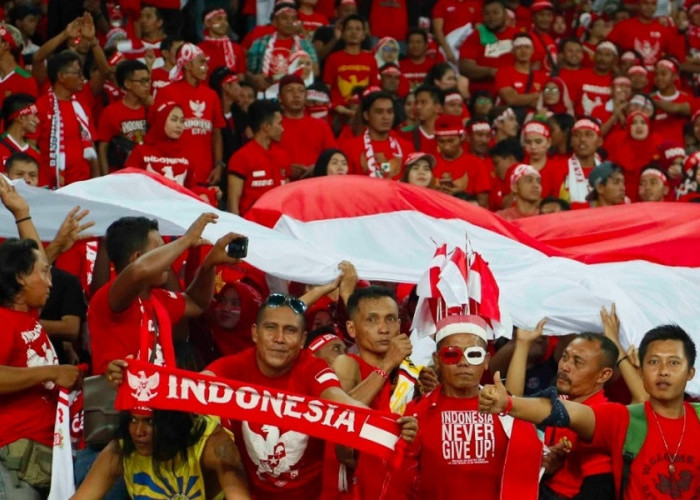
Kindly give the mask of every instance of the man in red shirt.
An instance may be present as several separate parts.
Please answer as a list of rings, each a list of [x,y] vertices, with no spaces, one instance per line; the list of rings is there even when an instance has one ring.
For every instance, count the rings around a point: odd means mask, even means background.
[[[77,181],[81,181],[101,175],[92,138],[94,134],[93,125],[88,113],[75,97],[82,90],[84,81],[80,58],[75,52],[65,51],[50,58],[46,67],[51,86],[49,92],[38,99],[36,104],[39,118],[38,139],[37,143],[41,153],[40,170],[40,185],[48,185],[52,187],[60,187]]]
[[[123,367],[125,357],[132,356],[162,365],[172,345],[172,332],[170,327],[184,317],[197,317],[208,308],[213,297],[216,268],[218,264],[239,262],[227,255],[226,247],[237,235],[231,232],[219,239],[204,259],[195,278],[185,293],[174,293],[164,289],[171,266],[185,251],[201,243],[202,233],[207,225],[216,221],[217,215],[206,212],[198,217],[183,236],[165,245],[156,221],[141,217],[124,217],[111,224],[107,230],[104,245],[117,274],[115,279],[97,290],[89,304],[87,318],[90,335],[93,374],[103,374],[112,360],[116,365]]]
[[[209,365],[204,372],[222,377],[356,406],[364,406],[359,400],[345,393],[335,373],[323,359],[317,358],[303,348],[306,335],[305,317],[306,303],[296,298],[281,294],[271,294],[258,311],[256,323],[252,327],[252,337],[256,346],[236,355],[224,357]],[[320,497],[323,467],[324,441],[298,432],[281,429],[275,426],[254,424],[246,421],[229,421],[227,425],[234,432],[248,477],[250,489],[255,498],[295,500],[315,500]],[[414,417],[402,417],[397,420],[402,425],[403,435],[409,442],[415,437],[416,426]],[[286,468],[269,458],[274,454],[286,457]]]
[[[244,79],[246,71],[246,59],[243,47],[229,38],[229,26],[227,14],[225,10],[220,8],[214,8],[207,11],[204,16],[205,37],[203,41],[198,44],[209,60],[209,76],[214,69],[221,66],[227,67],[233,72],[237,74],[240,80]]]
[[[664,138],[682,144],[684,143],[684,127],[690,117],[695,100],[690,94],[677,88],[676,83],[679,77],[678,67],[672,59],[660,58],[655,65],[654,76],[654,83],[657,90],[651,94],[657,109],[653,124],[653,132]]]
[[[426,75],[433,65],[444,60],[444,59],[439,53],[435,58],[427,57],[428,45],[428,36],[425,30],[415,28],[410,30],[407,36],[407,50],[406,57],[400,61],[400,66],[402,74],[408,80],[411,91],[413,90],[424,82]]]
[[[550,0],[537,0],[531,6],[532,18],[533,24],[529,31],[531,37],[534,45],[534,51],[531,60],[535,69],[539,69],[545,71],[548,75],[557,65],[557,47],[550,34],[554,18],[554,7]]]
[[[569,89],[572,99],[576,106],[577,115],[591,115],[594,109],[599,106],[604,106],[610,98],[612,81],[614,77],[614,70],[617,64],[618,54],[617,46],[608,41],[604,41],[597,44],[594,59],[594,67],[581,70],[578,76],[578,84],[574,87]]]
[[[177,65],[177,54],[184,41],[179,37],[167,36],[161,43],[161,53],[164,63],[161,67],[152,69],[151,74],[151,86],[154,97],[160,89],[170,84],[170,71]]]
[[[37,83],[31,75],[17,64],[17,58],[21,53],[23,45],[22,36],[20,32],[13,26],[4,24],[0,26],[0,107],[5,98],[9,95],[15,93],[25,93],[37,98],[39,94]]]
[[[534,69],[531,60],[533,53],[533,41],[529,34],[522,33],[514,36],[512,42],[513,57],[514,61],[513,65],[505,66],[498,69],[495,78],[495,84],[500,100],[508,106],[527,107],[534,110],[539,100],[540,94],[547,79],[545,73]]]
[[[501,210],[505,208],[509,208],[512,204],[514,196],[511,192],[511,175],[514,170],[523,160],[524,153],[519,140],[515,138],[509,138],[498,141],[490,151],[490,155],[493,163],[493,168],[491,172],[491,188],[489,194],[489,209],[493,211]]]
[[[390,95],[382,91],[371,91],[367,94],[362,96],[361,105],[362,118],[367,127],[364,133],[343,142],[339,145],[348,158],[349,172],[353,174],[366,175],[372,177],[399,180],[402,175],[403,159],[414,150],[411,144],[402,138],[392,130],[394,119],[394,102]]]
[[[481,19],[481,7],[480,2],[473,0],[439,0],[432,9],[433,27],[433,31],[436,40],[446,55],[448,60],[453,63],[457,63],[457,56],[446,39],[452,32],[471,23],[474,27]]]
[[[554,190],[558,197],[572,204],[583,204],[587,205],[586,201],[590,188],[588,181],[589,176],[594,167],[600,163],[600,159],[597,154],[597,150],[602,144],[601,132],[599,123],[589,118],[582,118],[575,122],[571,134],[571,147],[573,151],[566,164],[566,168],[562,168],[560,172],[552,172]]]
[[[35,134],[39,124],[38,111],[33,96],[21,93],[11,95],[4,100],[2,107],[2,115],[5,131],[0,137],[0,165],[4,165],[8,157],[15,153],[23,153],[32,157],[38,165],[41,158],[38,149],[26,139],[28,134]]]
[[[108,154],[110,142],[116,137],[120,137],[129,141],[134,145],[141,144],[146,133],[147,125],[147,113],[145,105],[151,101],[150,74],[147,66],[143,62],[126,60],[117,65],[116,75],[117,83],[125,93],[124,97],[120,100],[107,106],[102,113],[97,134],[98,156],[102,174],[106,175],[112,170],[123,167],[126,155],[121,158],[112,156],[111,162]]]
[[[279,144],[283,134],[282,117],[281,110],[275,102],[263,100],[252,103],[248,111],[253,138],[240,149],[233,154],[228,163],[228,210],[232,213],[243,216],[256,200],[266,192],[282,184],[286,183],[291,171],[291,164],[288,154]]]
[[[658,20],[654,18],[657,7],[657,0],[640,0],[637,9],[637,16],[617,23],[609,34],[607,39],[619,46],[623,50],[635,50],[642,56],[644,65],[650,70],[663,55],[672,55],[682,62],[685,62],[685,44],[673,44],[674,37],[672,32]]]
[[[364,20],[355,14],[343,19],[341,26],[341,35],[345,46],[343,50],[332,53],[326,60],[324,67],[323,80],[331,90],[331,102],[335,112],[345,116],[351,116],[353,111],[348,105],[353,96],[353,90],[358,87],[366,87],[379,85],[378,67],[375,57],[371,54],[362,50],[361,46],[365,36]]]
[[[515,28],[506,25],[506,9],[502,0],[486,0],[482,8],[483,24],[477,25],[476,29],[468,36],[460,49],[459,60],[459,68],[461,73],[469,78],[471,94],[479,90],[488,90],[493,93],[496,88],[493,81],[499,68],[513,64],[512,45],[512,39],[518,32]]]
[[[201,49],[187,42],[180,49],[176,68],[171,73],[172,83],[158,92],[156,105],[171,101],[177,103],[183,110],[185,117],[185,131],[181,140],[188,142],[195,185],[203,186],[218,185],[225,165],[223,161],[223,145],[221,131],[226,125],[218,96],[213,90],[206,85],[208,70],[207,58]]]
[[[279,99],[283,114],[282,123],[283,132],[280,142],[281,148],[285,150],[291,164],[291,171],[289,175],[293,178],[298,178],[313,167],[319,155],[323,150],[337,147],[335,139],[327,121],[306,115],[306,94],[307,90],[301,77],[296,75],[287,75],[280,80],[279,87]]]
[[[591,190],[587,198],[590,203],[590,207],[602,207],[620,205],[626,203],[625,194],[626,190],[623,170],[617,165],[609,161],[604,161],[595,167],[590,173],[588,180]]]
[[[161,57],[160,44],[166,36],[164,29],[164,21],[163,12],[158,8],[152,5],[142,5],[139,21],[140,34],[139,37],[134,36],[129,40],[123,41],[117,43],[117,49],[129,59],[138,59],[143,62],[152,57],[153,59],[152,68],[157,68],[163,66],[163,58]]]
[[[560,42],[559,46],[558,63],[559,70],[557,76],[563,80],[567,87],[572,101],[576,102],[576,97],[570,94],[578,87],[581,78],[580,74],[581,70],[581,63],[583,59],[583,47],[580,41],[575,38],[566,38]]]
[[[444,102],[444,94],[435,86],[424,84],[416,89],[414,93],[416,114],[419,124],[401,130],[402,135],[405,140],[412,143],[415,150],[427,153],[434,156],[438,153],[435,135],[435,123],[438,117],[441,113]]]
[[[510,183],[514,201],[513,205],[495,213],[506,220],[512,220],[539,215],[539,207],[542,196],[542,192],[541,175],[539,171],[530,165],[524,164],[520,164],[515,167],[510,176]]]
[[[694,500],[700,487],[700,476],[696,473],[700,452],[695,444],[700,437],[700,422],[696,406],[684,401],[686,385],[695,375],[696,346],[689,335],[677,325],[661,325],[647,332],[642,339],[639,348],[640,372],[644,388],[650,399],[641,405],[624,406],[616,403],[604,403],[592,406],[572,401],[552,400],[548,398],[524,398],[508,396],[497,372],[494,376],[494,385],[486,385],[479,395],[479,410],[491,413],[505,412],[518,419],[539,423],[546,419],[551,426],[566,426],[572,429],[582,441],[590,442],[590,449],[608,453],[611,458],[616,491],[614,497],[629,500],[643,498],[653,494],[657,499]],[[628,434],[642,446],[631,456],[627,466],[623,457],[624,444]],[[629,476],[623,479],[624,469],[629,472]],[[627,362],[625,355],[618,363]],[[553,403],[558,408],[553,412]]]

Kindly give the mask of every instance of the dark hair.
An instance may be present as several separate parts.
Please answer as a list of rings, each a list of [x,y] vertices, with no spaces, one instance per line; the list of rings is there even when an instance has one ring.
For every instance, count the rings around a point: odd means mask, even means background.
[[[454,71],[454,69],[449,63],[445,62],[434,64],[426,74],[424,81],[425,84],[434,85],[436,81],[442,79],[449,69]]]
[[[308,333],[306,339],[304,346],[306,348],[317,338],[327,334],[332,334],[337,335],[337,331],[335,325],[324,325],[313,330]]]
[[[312,177],[319,177],[327,175],[327,168],[330,161],[333,155],[338,154],[343,155],[347,161],[347,157],[343,151],[339,149],[335,148],[330,148],[322,151],[319,155],[313,169],[312,173]]]
[[[524,152],[522,147],[518,138],[513,138],[502,139],[492,147],[490,151],[490,156],[492,157],[497,156],[503,158],[513,156],[520,163],[524,157]]]
[[[271,100],[257,100],[250,105],[248,111],[251,129],[254,133],[258,132],[265,123],[271,122],[276,112],[277,113],[281,113],[281,109],[277,101]]]
[[[575,336],[573,340],[580,339],[588,341],[594,341],[598,343],[601,351],[601,361],[600,368],[615,368],[619,354],[619,350],[615,343],[607,337],[601,334],[586,332]]]
[[[357,14],[353,14],[348,16],[342,21],[341,28],[341,32],[344,32],[349,22],[353,21],[357,21],[361,23],[363,25],[363,29],[365,25],[365,21],[363,17]]]
[[[506,4],[504,0],[485,0],[482,5],[482,10],[488,5],[495,3],[497,3],[501,5],[504,9],[506,8]]]
[[[298,320],[301,328],[302,332],[306,330],[306,318],[304,314],[301,314],[294,310],[290,305],[285,303],[278,307],[288,307],[294,313]],[[276,308],[273,306],[269,306],[267,298],[259,308],[256,317],[256,325],[260,325],[264,312],[269,308]],[[281,295],[286,295],[290,298],[295,298],[294,296],[286,294]]]
[[[213,90],[218,94],[221,94],[222,90],[222,81],[227,77],[234,74],[232,70],[226,66],[217,66],[211,73],[209,79],[209,87]]]
[[[36,99],[31,95],[23,93],[15,93],[6,97],[2,105],[2,118],[6,129],[14,120],[10,120],[10,116],[17,111],[36,102]]]
[[[158,224],[157,220],[144,217],[137,217],[130,216],[123,217],[112,223],[107,229],[105,236],[105,243],[108,256],[110,260],[113,264],[117,273],[121,272],[129,263],[129,259],[135,252],[143,250],[147,246],[148,236],[151,231],[158,231]]]
[[[655,341],[672,340],[682,342],[685,355],[688,361],[689,370],[694,367],[696,358],[696,347],[694,342],[684,329],[675,324],[665,324],[652,329],[645,334],[639,346],[639,359],[642,366],[644,366],[644,359],[650,344]]]
[[[386,297],[390,298],[398,304],[394,291],[382,286],[373,285],[367,287],[355,289],[349,298],[346,307],[348,317],[351,318],[358,312],[361,301],[366,300],[380,299]]]
[[[115,76],[118,84],[120,88],[124,88],[125,82],[127,79],[131,78],[136,71],[144,70],[150,73],[148,66],[142,62],[138,60],[126,60],[119,63],[116,68]]]
[[[571,146],[570,142],[571,138],[571,131],[575,123],[575,118],[567,113],[555,113],[547,119],[548,125],[556,124],[560,128],[562,132],[566,134],[566,146],[567,152],[571,152]]]
[[[14,299],[21,290],[22,286],[17,280],[18,276],[25,276],[31,274],[37,259],[34,250],[38,250],[38,245],[35,240],[27,239],[8,238],[0,246],[0,304],[6,307],[11,306]]]
[[[65,71],[68,67],[75,62],[81,63],[80,57],[74,52],[67,50],[61,52],[50,57],[47,62],[47,73],[49,80],[52,85],[56,83],[58,78],[58,73]]]
[[[582,42],[576,38],[574,37],[566,37],[568,38],[564,38],[559,42],[558,49],[560,53],[563,53],[565,46],[569,43],[574,43],[580,46],[582,46]]]
[[[667,171],[666,170],[661,164],[656,161],[651,161],[651,162],[647,164],[641,169],[640,174],[640,178],[646,171],[653,170],[659,172],[660,172],[665,175],[667,175]]]
[[[182,36],[178,36],[168,35],[160,44],[160,49],[161,51],[165,50],[170,51],[175,42],[182,41],[184,41]]]
[[[23,152],[15,152],[8,157],[4,165],[5,171],[9,173],[14,164],[18,162],[27,162],[35,164],[38,169],[38,163],[36,159],[28,154]]]
[[[419,93],[428,93],[435,104],[436,103],[442,105],[444,104],[444,99],[445,95],[439,88],[434,85],[424,83],[415,89],[414,92],[415,96],[417,97]]]
[[[179,454],[185,462],[187,458],[187,448],[192,446],[201,439],[206,429],[206,419],[192,414],[176,411],[154,410],[152,418],[153,434],[153,460],[160,465],[175,458]],[[128,456],[135,452],[135,447],[129,431],[129,424],[132,417],[128,410],[120,413],[120,421],[116,433],[117,438],[123,440],[121,451],[122,456]]]
[[[551,203],[555,203],[559,205],[562,211],[567,211],[571,209],[570,204],[566,201],[557,197],[552,196],[548,196],[541,200],[540,204],[540,208],[545,204]]]
[[[485,90],[479,90],[475,92],[471,95],[470,102],[468,107],[470,112],[470,116],[475,117],[476,113],[475,111],[475,107],[477,99],[484,97],[489,99],[495,105],[495,100],[493,96],[490,91],[483,89]],[[486,119],[488,118],[484,117]]]
[[[405,39],[407,43],[409,39],[409,38],[414,35],[418,35],[422,36],[426,44],[427,42],[428,44],[428,35],[425,29],[419,28],[415,27],[417,28],[411,28],[408,32]]]
[[[157,7],[153,5],[147,3],[143,3],[145,4],[142,4],[141,9],[142,10],[145,8],[153,8],[155,11],[155,15],[158,20],[164,21],[164,18],[163,13],[160,8]]]
[[[373,104],[378,100],[383,99],[387,99],[393,102],[395,102],[391,94],[385,91],[376,91],[371,93],[365,97],[361,98],[361,112],[363,113],[369,111]]]

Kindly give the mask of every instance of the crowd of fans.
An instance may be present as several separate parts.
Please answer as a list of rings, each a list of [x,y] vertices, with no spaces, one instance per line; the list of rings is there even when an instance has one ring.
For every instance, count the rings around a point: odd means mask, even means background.
[[[508,220],[567,210],[646,202],[700,202],[700,3],[663,1],[475,0],[120,0],[3,1],[0,30],[0,156],[7,178],[51,189],[133,167],[188,189],[212,206],[243,216],[262,195],[283,184],[328,175],[359,175],[407,183],[474,203]],[[114,389],[123,382],[130,358],[135,358],[345,404],[399,413],[403,466],[291,430],[180,412],[141,408],[122,414],[112,440],[88,443],[74,455],[76,498],[224,498],[359,499],[445,498],[468,491],[483,498],[621,498],[699,498],[700,454],[692,445],[700,436],[695,407],[683,402],[685,385],[694,373],[695,347],[686,333],[671,324],[649,331],[639,349],[622,350],[615,311],[601,311],[603,335],[577,331],[566,337],[543,336],[544,321],[532,330],[516,329],[512,340],[490,338],[488,325],[477,316],[451,312],[438,322],[432,366],[418,367],[407,361],[413,349],[409,333],[417,299],[414,285],[362,282],[349,262],[340,263],[336,281],[315,287],[292,283],[280,294],[261,271],[226,253],[237,233],[203,246],[202,233],[218,216],[203,213],[182,238],[162,237],[156,222],[139,216],[116,219],[99,241],[84,237],[90,214],[77,209],[68,214],[52,243],[42,246],[26,200],[0,175],[0,199],[16,220],[19,237],[0,244],[0,499],[42,499],[48,492],[58,388],[76,388],[85,375],[102,376]],[[641,414],[651,437],[625,477],[620,461],[630,416],[608,402],[647,402]],[[532,424],[543,424],[546,448],[542,454]],[[549,387],[548,399],[524,399]]]

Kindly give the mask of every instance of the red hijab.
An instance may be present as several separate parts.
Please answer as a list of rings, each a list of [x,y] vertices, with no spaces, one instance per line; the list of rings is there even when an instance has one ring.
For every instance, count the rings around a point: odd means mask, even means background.
[[[174,157],[182,155],[183,143],[178,139],[173,139],[167,136],[165,130],[165,126],[168,118],[173,109],[178,108],[182,109],[177,103],[170,101],[160,105],[156,108],[151,108],[148,118],[149,125],[149,129],[144,138],[144,144],[154,147],[163,153],[167,153],[167,156]]]

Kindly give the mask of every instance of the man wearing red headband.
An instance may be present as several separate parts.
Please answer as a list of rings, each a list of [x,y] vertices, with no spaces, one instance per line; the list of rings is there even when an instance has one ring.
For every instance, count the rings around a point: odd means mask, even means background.
[[[542,198],[542,188],[540,172],[530,165],[524,164],[519,164],[513,170],[510,176],[511,191],[514,195],[514,205],[495,213],[506,220],[511,220],[538,215],[540,202]]]
[[[15,93],[25,93],[37,98],[39,94],[37,84],[34,78],[17,63],[17,58],[21,53],[22,41],[22,37],[18,30],[13,26],[5,24],[0,24],[0,107],[6,96]]]
[[[590,190],[588,179],[590,172],[601,162],[597,154],[597,150],[602,144],[601,132],[599,123],[589,118],[583,118],[576,121],[572,129],[571,140],[572,154],[569,158],[565,167],[555,174],[554,179],[555,191],[560,192],[558,197],[572,204],[580,204],[580,206],[587,206],[587,197]]]
[[[233,72],[237,74],[240,80],[244,79],[247,67],[245,54],[242,46],[232,41],[228,35],[229,29],[228,17],[226,11],[220,8],[213,8],[205,12],[204,19],[205,36],[203,41],[198,44],[209,60],[209,76],[216,67],[224,66],[228,68]]]
[[[27,140],[27,135],[35,133],[39,124],[38,111],[35,102],[35,98],[27,94],[17,93],[6,98],[2,106],[2,115],[5,131],[0,137],[0,165],[4,165],[8,157],[15,153],[25,153],[32,157],[38,165],[41,157],[38,149]]]
[[[692,112],[691,108],[695,100],[691,95],[684,91],[678,89],[679,73],[677,64],[672,59],[662,58],[657,61],[654,71],[654,83],[657,90],[651,94],[658,109],[654,120],[654,129],[660,136],[680,143],[684,142],[684,126],[687,122]]]
[[[661,202],[665,200],[670,191],[668,178],[662,167],[654,164],[651,164],[642,169],[639,182],[639,200],[643,202]]]
[[[528,34],[522,33],[513,37],[512,46],[514,64],[499,68],[495,77],[495,87],[498,91],[498,96],[505,105],[524,109],[528,108],[534,110],[540,97],[540,93],[546,81],[546,75],[542,72],[534,69],[531,62],[534,49],[533,40]]]

